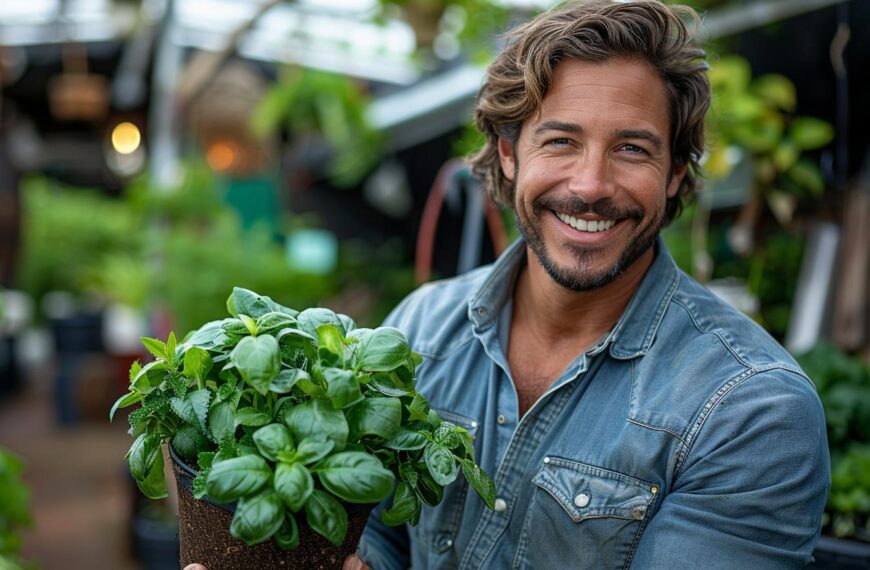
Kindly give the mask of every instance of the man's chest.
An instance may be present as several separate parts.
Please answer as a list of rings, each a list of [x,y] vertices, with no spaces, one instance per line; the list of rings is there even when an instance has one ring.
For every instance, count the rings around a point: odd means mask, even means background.
[[[501,412],[510,407],[513,389],[508,372],[491,362],[458,377],[465,378],[465,391],[454,390],[456,376],[449,366],[432,366],[421,375],[421,389],[444,415],[474,428],[476,454],[481,465],[495,480],[499,502],[496,511],[484,510],[472,493],[463,492],[464,481],[446,493],[444,504],[429,511],[416,532],[415,548],[421,557],[420,567],[470,568],[491,567],[539,568],[549,564],[559,567],[558,559],[590,560],[589,568],[622,567],[664,487],[674,442],[666,434],[631,423],[628,412],[631,397],[630,364],[615,362],[602,367],[600,362],[582,358],[560,376],[550,390],[554,377],[544,378],[532,400],[550,389],[543,400],[524,417]],[[528,377],[537,377],[533,366]]]

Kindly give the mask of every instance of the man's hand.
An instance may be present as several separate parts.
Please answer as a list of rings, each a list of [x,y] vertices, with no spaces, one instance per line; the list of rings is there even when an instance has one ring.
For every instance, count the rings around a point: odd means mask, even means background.
[[[189,565],[184,568],[184,570],[207,570],[207,569],[204,565],[194,563]]]
[[[345,559],[342,570],[371,570],[369,566],[368,566],[356,555],[352,555]],[[192,569],[195,570],[200,570],[198,569]]]

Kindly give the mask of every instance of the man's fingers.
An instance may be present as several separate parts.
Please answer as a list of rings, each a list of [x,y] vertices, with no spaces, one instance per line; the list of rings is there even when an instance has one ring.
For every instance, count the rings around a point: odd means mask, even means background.
[[[204,566],[200,564],[195,563],[189,565],[184,568],[184,570],[206,570],[208,569]]]
[[[352,555],[345,559],[342,570],[371,570],[357,555]]]

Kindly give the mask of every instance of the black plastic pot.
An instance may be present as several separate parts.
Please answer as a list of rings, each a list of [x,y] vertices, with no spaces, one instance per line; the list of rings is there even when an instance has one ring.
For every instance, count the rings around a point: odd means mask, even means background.
[[[179,500],[179,522],[180,568],[192,563],[204,564],[209,570],[220,570],[274,568],[324,570],[340,569],[345,558],[355,553],[369,515],[374,505],[354,505],[343,503],[348,513],[348,530],[343,546],[337,547],[309,528],[306,523],[304,513],[294,514],[299,532],[299,546],[291,551],[281,550],[272,540],[252,546],[248,546],[231,535],[230,526],[235,507],[214,502],[207,498],[198,500],[193,497],[191,486],[197,472],[176,455],[173,449],[169,446],[173,470],[176,478]]]
[[[813,554],[815,562],[806,567],[809,569],[824,570],[870,570],[870,543],[857,542],[825,536],[821,536]]]

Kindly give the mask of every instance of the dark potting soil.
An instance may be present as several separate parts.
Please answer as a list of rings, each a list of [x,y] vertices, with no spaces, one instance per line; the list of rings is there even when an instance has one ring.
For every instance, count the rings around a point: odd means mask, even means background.
[[[308,527],[303,513],[296,515],[300,541],[296,549],[289,551],[282,550],[271,540],[251,547],[231,535],[230,526],[233,514],[226,509],[193,497],[188,485],[182,484],[182,479],[191,477],[174,462],[174,467],[179,496],[179,510],[180,568],[192,563],[204,564],[209,570],[258,570],[263,569],[340,570],[345,558],[355,553],[360,538],[373,505],[345,505],[348,511],[348,530],[343,546],[337,547]]]

